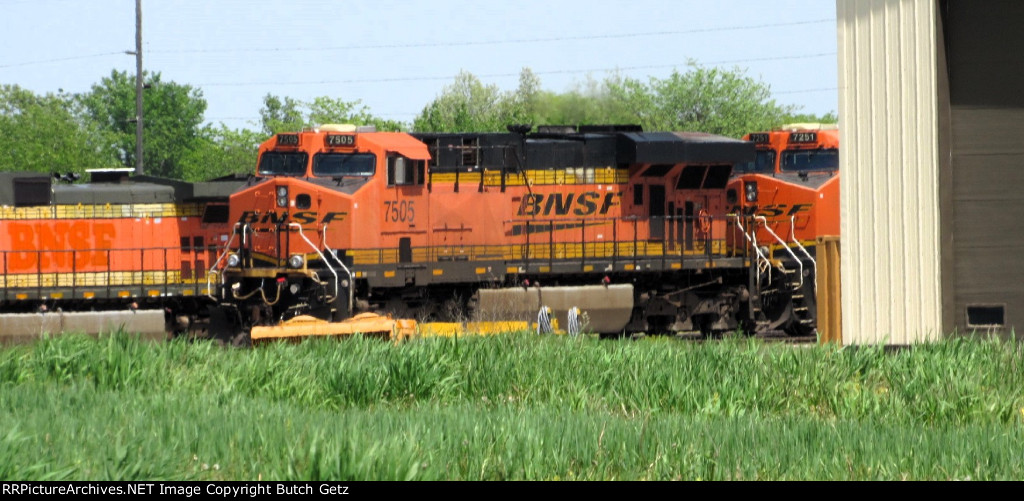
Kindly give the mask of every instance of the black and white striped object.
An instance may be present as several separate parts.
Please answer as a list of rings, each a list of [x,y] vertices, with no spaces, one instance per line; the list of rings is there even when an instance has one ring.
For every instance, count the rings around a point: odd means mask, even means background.
[[[568,325],[567,327],[569,335],[574,337],[579,335],[581,331],[580,310],[574,306],[568,312],[568,316],[567,321]]]
[[[553,331],[550,315],[551,309],[546,306],[542,306],[538,314],[537,321],[537,334],[551,334]]]

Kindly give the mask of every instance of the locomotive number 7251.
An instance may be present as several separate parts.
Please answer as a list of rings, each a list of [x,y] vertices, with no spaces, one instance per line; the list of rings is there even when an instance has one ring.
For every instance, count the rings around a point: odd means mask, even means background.
[[[413,201],[384,201],[384,220],[388,222],[413,222],[415,214]]]

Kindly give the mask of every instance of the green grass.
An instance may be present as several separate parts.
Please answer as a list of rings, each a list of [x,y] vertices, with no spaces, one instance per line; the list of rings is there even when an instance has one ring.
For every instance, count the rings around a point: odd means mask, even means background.
[[[1024,349],[1009,342],[955,340],[888,354],[882,350],[767,345],[748,339],[699,344],[657,339],[635,342],[543,337],[519,334],[489,338],[440,339],[396,344],[360,339],[267,345],[254,350],[224,349],[208,343],[150,343],[123,334],[101,338],[68,336],[0,350],[0,448],[0,479],[489,479],[1018,479],[1024,477],[1024,371]]]

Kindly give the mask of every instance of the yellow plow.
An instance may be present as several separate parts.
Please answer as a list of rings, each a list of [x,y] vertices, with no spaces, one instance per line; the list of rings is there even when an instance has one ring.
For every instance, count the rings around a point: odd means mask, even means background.
[[[396,319],[371,313],[364,313],[340,322],[330,322],[310,316],[299,316],[275,326],[261,326],[253,327],[250,334],[251,339],[254,344],[262,342],[277,340],[297,340],[305,338],[322,337],[342,337],[360,334],[368,336],[379,336],[387,339],[400,340],[415,335],[417,322],[409,319]]]
[[[484,336],[529,330],[536,330],[536,324],[524,321],[473,322],[459,323],[443,323],[439,322],[421,323],[411,319],[397,319],[372,313],[363,313],[340,322],[330,322],[310,316],[299,316],[275,326],[259,326],[251,328],[250,337],[254,344],[278,340],[296,341],[307,338],[326,337],[345,337],[355,335],[378,337],[389,340],[398,341],[414,338],[473,336]],[[553,334],[564,334],[564,331],[558,330],[556,321],[553,324]]]

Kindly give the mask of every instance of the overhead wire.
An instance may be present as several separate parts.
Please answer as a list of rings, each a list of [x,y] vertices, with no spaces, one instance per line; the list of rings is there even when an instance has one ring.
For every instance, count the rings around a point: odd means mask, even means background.
[[[566,36],[497,40],[479,40],[452,42],[431,42],[388,44],[303,47],[289,47],[209,49],[196,49],[154,50],[149,52],[155,54],[187,54],[253,52],[318,52],[352,50],[424,48],[473,46],[536,43],[568,41],[617,39],[706,33],[773,28],[829,23],[835,23],[835,18],[768,24],[724,27],[700,28],[684,30],[596,35]]]
[[[283,82],[277,81],[249,82],[213,82],[196,84],[201,87],[264,86],[268,85],[281,86],[306,85],[344,84],[359,83],[384,83],[395,82],[453,80],[453,74],[444,76],[413,76],[355,79]],[[658,69],[684,67],[690,63],[632,66],[608,68],[573,69],[538,71],[532,72],[537,75],[566,74],[574,74],[598,72],[627,71],[647,69]],[[697,63],[707,65],[715,65],[784,60],[806,59],[835,56],[836,52],[823,53],[789,56],[777,56],[761,58],[751,58]],[[517,73],[498,73],[474,75],[481,78],[492,78],[515,77],[521,74]]]

